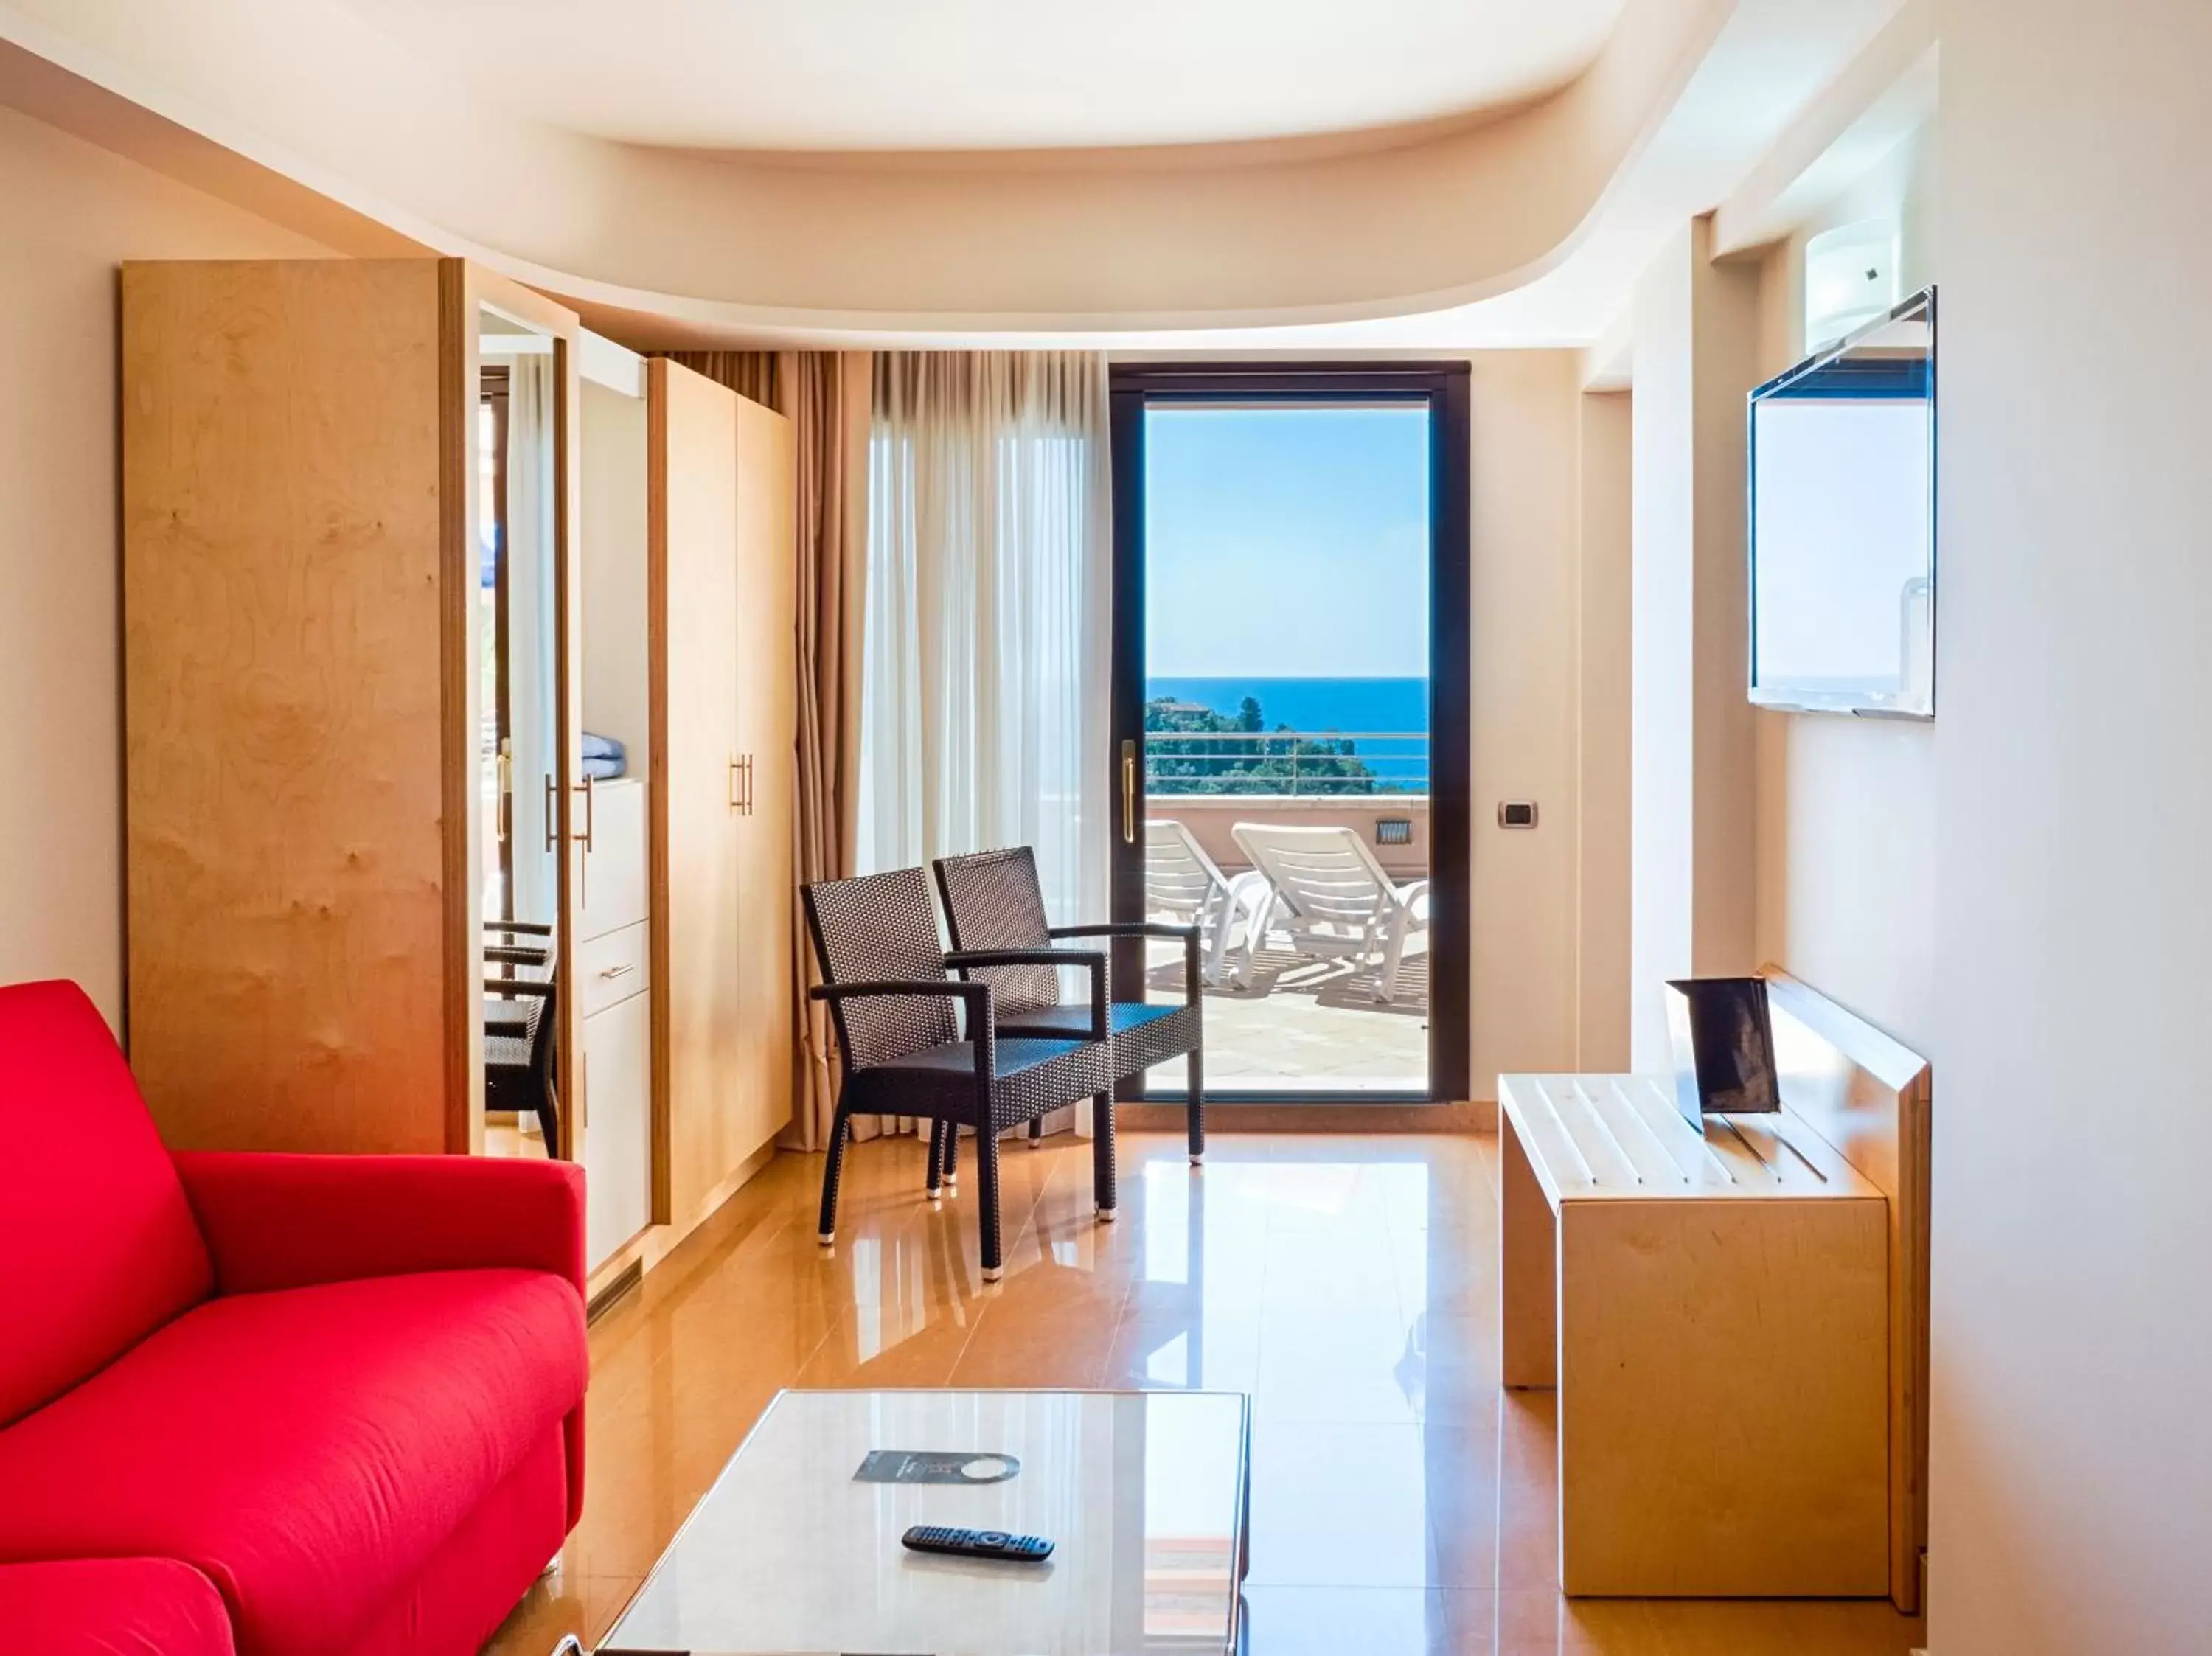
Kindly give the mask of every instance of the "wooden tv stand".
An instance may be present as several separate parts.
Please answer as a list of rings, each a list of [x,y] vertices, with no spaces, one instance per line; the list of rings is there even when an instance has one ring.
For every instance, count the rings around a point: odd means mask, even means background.
[[[1887,1597],[1917,1609],[1924,1518],[1924,1434],[1919,1424],[1924,1356],[1926,1068],[1918,1059],[1793,980],[1769,974],[1785,1111],[1711,1123],[1704,1138],[1676,1112],[1669,1083],[1628,1076],[1501,1076],[1502,1376],[1507,1386],[1557,1388],[1560,1586],[1568,1595]]]

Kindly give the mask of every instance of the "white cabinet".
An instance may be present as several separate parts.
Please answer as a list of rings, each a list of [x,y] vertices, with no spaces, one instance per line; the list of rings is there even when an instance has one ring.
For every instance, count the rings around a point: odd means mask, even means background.
[[[580,897],[578,907],[578,938],[586,942],[613,931],[644,922],[647,917],[647,816],[644,779],[631,776],[592,783],[585,814],[587,846],[581,858]]]
[[[642,779],[628,777],[594,784],[587,812],[588,850],[583,854],[576,963],[579,1004],[583,1016],[583,1103],[579,1156],[586,1172],[587,1264],[594,1268],[647,1226],[651,1220],[652,1049],[646,788]]]
[[[650,1168],[651,1023],[649,995],[641,992],[585,1017],[583,1046],[588,1116],[582,1137],[586,1183],[586,1247],[588,1262],[595,1266],[646,1228],[650,1219]]]

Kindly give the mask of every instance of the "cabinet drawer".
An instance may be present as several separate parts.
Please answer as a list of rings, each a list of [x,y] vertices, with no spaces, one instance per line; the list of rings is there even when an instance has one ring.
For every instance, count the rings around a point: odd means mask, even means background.
[[[649,926],[641,923],[583,941],[575,952],[581,987],[580,1001],[582,1015],[586,1017],[627,999],[649,987]]]

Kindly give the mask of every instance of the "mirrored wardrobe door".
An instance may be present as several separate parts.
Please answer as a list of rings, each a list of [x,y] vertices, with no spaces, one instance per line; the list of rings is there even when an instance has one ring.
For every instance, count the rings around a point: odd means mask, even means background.
[[[589,828],[587,802],[569,792],[577,781],[579,742],[570,686],[567,444],[571,342],[517,313],[522,308],[486,301],[477,307],[475,525],[479,561],[475,628],[480,715],[477,747],[483,798],[480,875],[485,967],[485,1102],[488,1149],[559,1156],[571,1153],[581,1093],[573,1060],[575,1010],[568,993],[571,907],[570,844]]]

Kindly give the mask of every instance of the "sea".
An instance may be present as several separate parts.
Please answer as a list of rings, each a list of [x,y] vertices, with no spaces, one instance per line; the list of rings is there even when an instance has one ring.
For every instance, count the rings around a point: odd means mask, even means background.
[[[1428,786],[1429,679],[1423,677],[1162,677],[1147,679],[1147,700],[1168,699],[1201,706],[1234,716],[1248,695],[1259,701],[1266,730],[1285,726],[1300,732],[1368,733],[1355,747],[1389,791],[1421,791]],[[1373,739],[1380,732],[1406,733],[1395,741]]]
[[[1259,700],[1267,728],[1285,725],[1298,731],[1426,732],[1429,728],[1429,680],[1425,677],[1155,677],[1147,679],[1147,700],[1170,699],[1205,706],[1224,714],[1236,714],[1246,695]]]

